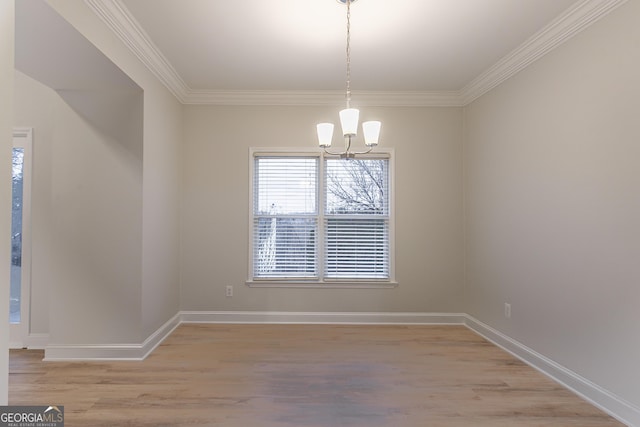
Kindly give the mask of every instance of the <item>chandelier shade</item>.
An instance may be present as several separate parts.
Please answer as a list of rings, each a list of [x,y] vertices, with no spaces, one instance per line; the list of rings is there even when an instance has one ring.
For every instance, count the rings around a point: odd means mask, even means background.
[[[356,136],[357,132],[359,117],[359,110],[354,108],[348,108],[340,111],[339,115],[343,134],[345,136]]]
[[[380,135],[381,123],[380,121],[368,121],[363,123],[363,134],[365,142],[365,145],[372,147],[378,145],[379,135]]]
[[[334,128],[334,123],[317,123],[317,129],[318,139],[320,147],[329,147],[331,146]]]

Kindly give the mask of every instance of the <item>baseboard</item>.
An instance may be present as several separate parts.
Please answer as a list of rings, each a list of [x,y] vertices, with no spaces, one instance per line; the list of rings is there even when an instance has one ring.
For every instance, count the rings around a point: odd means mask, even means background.
[[[640,426],[640,408],[630,403],[592,382],[511,338],[470,316],[466,315],[465,323],[470,329],[549,377],[572,391],[626,425],[633,426]]]
[[[180,323],[180,315],[178,313],[169,320],[151,335],[141,344],[117,344],[95,345],[47,345],[45,348],[45,354],[44,361],[94,361],[105,360],[114,361],[118,360],[131,361],[137,361],[144,360]]]
[[[212,323],[291,324],[385,324],[422,325],[429,324],[464,325],[466,314],[432,313],[400,313],[380,312],[376,313],[358,312],[267,312],[247,311],[243,312],[225,311],[182,311],[180,315],[182,323]]]
[[[145,340],[143,344],[144,352],[141,359],[144,359],[154,351],[181,323],[180,318],[180,313],[176,313],[176,314]]]
[[[30,348],[37,348],[38,343],[45,344],[45,361],[116,360],[143,360],[177,327],[182,323],[288,324],[358,324],[383,325],[387,324],[406,325],[465,325],[470,329],[572,391],[621,422],[631,426],[640,426],[640,409],[636,406],[502,333],[466,314],[460,313],[440,313],[312,312],[201,311],[181,311],[168,321],[141,344],[99,345],[46,345],[47,334],[33,335]]]
[[[45,349],[48,344],[49,340],[49,333],[32,333],[28,335],[26,340],[25,345],[27,349],[35,349],[40,350]]]
[[[406,325],[415,324],[419,325],[430,324],[452,324],[463,325],[465,320],[465,314],[431,313],[334,313],[282,312],[203,312],[187,311],[178,313],[141,344],[70,345],[44,345],[45,351],[45,361],[129,360],[129,361],[144,360],[180,323],[266,323],[327,324],[402,324]]]
[[[38,333],[40,334],[29,334],[24,341],[10,341],[8,347],[10,349],[44,349],[48,342],[49,338],[49,334]]]

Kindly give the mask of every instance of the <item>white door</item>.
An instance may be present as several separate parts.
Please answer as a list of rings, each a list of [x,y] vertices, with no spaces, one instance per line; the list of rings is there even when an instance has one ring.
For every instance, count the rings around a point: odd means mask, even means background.
[[[13,136],[12,177],[12,199],[11,266],[10,301],[9,319],[10,325],[10,348],[20,348],[24,347],[29,333],[30,307],[31,246],[30,235],[31,158],[33,133],[31,128],[14,128]]]

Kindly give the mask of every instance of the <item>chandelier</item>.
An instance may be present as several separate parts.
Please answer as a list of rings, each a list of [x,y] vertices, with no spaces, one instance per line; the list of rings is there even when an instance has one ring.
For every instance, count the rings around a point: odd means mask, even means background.
[[[378,144],[381,122],[379,121],[371,121],[363,122],[362,127],[365,145],[368,148],[364,151],[354,151],[351,149],[352,139],[356,137],[357,133],[359,117],[359,110],[355,108],[351,108],[351,59],[350,34],[351,4],[357,0],[336,0],[342,4],[346,4],[346,99],[346,109],[341,110],[339,114],[344,141],[344,150],[339,152],[333,152],[329,150],[331,144],[334,128],[334,123],[321,123],[317,124],[317,130],[319,145],[326,153],[339,156],[343,158],[354,158],[356,154],[365,154],[371,152],[373,148]]]

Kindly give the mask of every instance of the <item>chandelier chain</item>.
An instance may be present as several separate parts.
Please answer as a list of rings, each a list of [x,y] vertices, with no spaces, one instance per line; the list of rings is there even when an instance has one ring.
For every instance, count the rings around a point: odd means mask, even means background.
[[[346,30],[347,28],[346,51],[346,94],[347,108],[350,108],[351,96],[350,80],[351,78],[351,63],[350,30],[351,25],[350,23],[351,13],[350,6],[351,0],[346,0],[347,10],[347,23]]]
[[[346,5],[347,8],[346,19],[346,103],[347,109],[340,110],[340,120],[342,127],[342,132],[344,139],[344,151],[334,151],[330,150],[334,127],[333,123],[321,123],[317,124],[318,139],[319,145],[327,154],[346,159],[353,159],[357,155],[363,155],[371,152],[378,144],[381,122],[379,121],[368,121],[362,123],[362,128],[366,149],[362,151],[351,151],[352,139],[357,135],[357,131],[359,118],[359,110],[351,107],[351,15],[351,3],[357,0],[338,0],[339,3]]]

